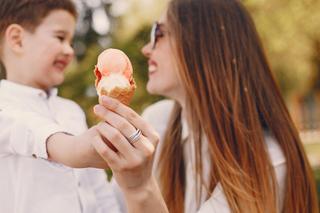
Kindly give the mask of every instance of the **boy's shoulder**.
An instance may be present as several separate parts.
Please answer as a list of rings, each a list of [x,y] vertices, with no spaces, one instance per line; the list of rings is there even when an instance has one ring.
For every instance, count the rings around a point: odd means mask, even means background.
[[[74,101],[70,99],[65,98],[60,96],[57,96],[55,102],[55,106],[57,109],[66,110],[70,112],[79,112],[83,113],[81,106]]]
[[[3,116],[16,117],[15,115],[22,114],[30,114],[34,113],[37,114],[41,109],[43,105],[39,102],[31,102],[29,103],[25,100],[21,100],[17,98],[8,96],[1,96],[1,91],[0,94],[0,112],[1,112],[0,116],[3,117]],[[74,101],[63,97],[57,96],[55,96],[52,101],[49,101],[50,105],[55,109],[53,110],[61,113],[62,112],[72,115],[79,115],[83,116],[84,113],[81,107]]]
[[[76,102],[70,99],[59,96],[58,97],[57,95],[56,100],[57,105],[60,105],[66,107],[70,107],[81,108]]]

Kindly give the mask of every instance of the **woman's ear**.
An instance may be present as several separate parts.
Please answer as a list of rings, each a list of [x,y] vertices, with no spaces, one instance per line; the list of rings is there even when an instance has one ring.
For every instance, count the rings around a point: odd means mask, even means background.
[[[5,32],[5,40],[8,46],[13,52],[17,53],[21,53],[22,51],[22,40],[25,32],[24,28],[20,25],[16,24],[12,24],[8,26]]]

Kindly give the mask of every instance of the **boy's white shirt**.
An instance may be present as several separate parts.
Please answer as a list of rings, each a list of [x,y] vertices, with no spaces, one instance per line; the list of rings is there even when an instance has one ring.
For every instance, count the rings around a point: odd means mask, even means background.
[[[231,213],[231,211],[228,204],[220,182],[215,188],[210,197],[206,200],[205,196],[206,192],[205,186],[203,189],[203,195],[200,203],[200,207],[197,207],[195,189],[196,191],[195,170],[194,166],[195,164],[194,148],[189,139],[184,144],[184,152],[186,172],[186,184],[185,201],[184,205],[185,209],[185,213]],[[173,106],[173,101],[169,100],[162,100],[148,107],[143,113],[143,118],[153,126],[160,135],[160,142],[157,149],[155,157],[155,161],[153,169],[153,173],[157,176],[157,164],[160,158],[161,158],[160,153],[164,135],[167,127],[168,122]],[[268,152],[275,171],[278,187],[279,203],[278,212],[281,212],[284,197],[286,170],[286,160],[279,146],[272,137],[266,135],[265,139]],[[204,167],[204,177],[206,182],[208,183],[209,177],[210,160],[206,141],[204,141],[202,148]],[[116,182],[113,180],[113,186],[117,194],[118,203],[122,203],[121,208],[126,211],[121,191],[119,189]],[[187,122],[182,122],[182,139],[186,139],[189,135],[188,131]]]
[[[96,213],[108,212],[113,213],[119,212],[119,208],[115,199],[113,191],[106,179],[105,171],[91,168],[85,169],[75,169],[56,163],[47,160],[46,141],[49,136],[57,132],[64,132],[76,135],[81,133],[87,129],[84,113],[78,105],[71,101],[57,96],[57,89],[51,90],[49,95],[41,90],[17,84],[3,79],[0,83],[0,190],[0,212],[13,213]]]

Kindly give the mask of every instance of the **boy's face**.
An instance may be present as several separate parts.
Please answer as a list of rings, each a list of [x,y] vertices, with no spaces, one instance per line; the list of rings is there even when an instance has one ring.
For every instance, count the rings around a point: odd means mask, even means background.
[[[46,90],[58,85],[62,83],[64,79],[64,70],[74,57],[74,51],[71,45],[74,33],[75,25],[75,19],[69,12],[62,10],[54,10],[46,17],[43,20],[33,33],[27,32],[23,40],[23,60],[27,70],[24,69],[23,72],[28,72],[28,74],[20,77],[28,78],[22,82],[26,82],[30,86]]]

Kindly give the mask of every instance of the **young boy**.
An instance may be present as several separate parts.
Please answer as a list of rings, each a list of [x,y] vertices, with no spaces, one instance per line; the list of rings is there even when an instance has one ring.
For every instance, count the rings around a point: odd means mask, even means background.
[[[74,53],[71,46],[77,13],[71,0],[1,0],[0,13],[0,58],[6,70],[6,80],[0,81],[0,212],[31,213],[66,213],[119,212],[112,190],[108,185],[104,171],[99,169],[74,169],[69,167],[82,167],[94,165],[101,168],[106,167],[105,162],[96,155],[88,142],[97,134],[94,128],[87,130],[84,113],[76,103],[57,96],[57,90],[53,88],[64,81],[64,70],[73,58]],[[69,166],[67,166],[50,161],[51,159]],[[90,150],[85,152],[81,150]]]

